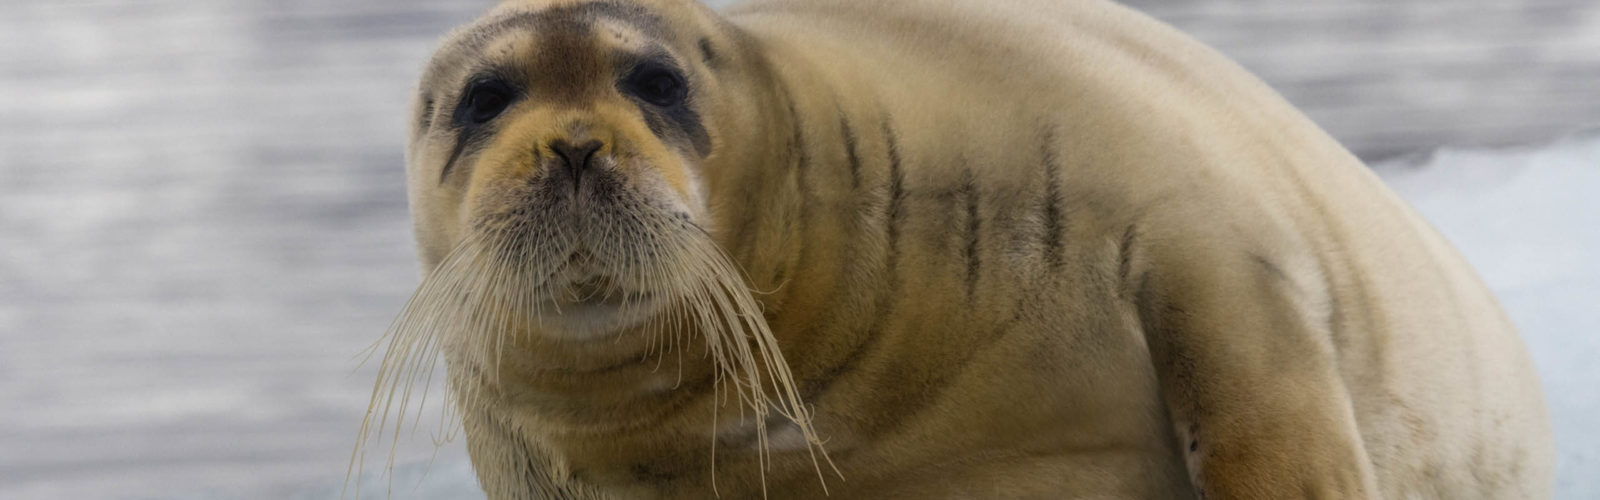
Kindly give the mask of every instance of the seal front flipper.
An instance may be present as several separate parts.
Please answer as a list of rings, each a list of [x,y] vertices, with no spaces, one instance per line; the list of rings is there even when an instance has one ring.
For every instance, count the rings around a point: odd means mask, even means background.
[[[1290,234],[1274,231],[1187,227],[1146,238],[1148,247],[1131,249],[1137,268],[1127,276],[1160,385],[1198,499],[1378,498],[1375,476],[1356,423],[1349,393],[1339,373],[1328,318],[1332,305],[1317,265]]]

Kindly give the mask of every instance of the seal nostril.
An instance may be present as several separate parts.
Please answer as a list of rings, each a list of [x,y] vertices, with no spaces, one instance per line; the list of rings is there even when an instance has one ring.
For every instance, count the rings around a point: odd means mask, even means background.
[[[591,140],[575,146],[562,139],[557,139],[550,142],[549,147],[556,155],[560,156],[567,168],[575,175],[588,168],[594,155],[602,146],[601,141]]]

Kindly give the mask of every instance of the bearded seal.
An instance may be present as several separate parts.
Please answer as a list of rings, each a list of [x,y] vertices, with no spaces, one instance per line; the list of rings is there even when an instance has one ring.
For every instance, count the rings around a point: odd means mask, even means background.
[[[783,0],[747,4],[722,15],[689,0],[513,0],[445,40],[420,81],[408,151],[407,179],[421,262],[431,272],[395,324],[368,420],[383,418],[395,397],[442,355],[474,468],[490,498],[1222,498],[1538,498],[1550,495],[1552,447],[1536,374],[1511,324],[1462,258],[1355,158],[1264,85],[1216,53],[1153,20],[1105,1]]]

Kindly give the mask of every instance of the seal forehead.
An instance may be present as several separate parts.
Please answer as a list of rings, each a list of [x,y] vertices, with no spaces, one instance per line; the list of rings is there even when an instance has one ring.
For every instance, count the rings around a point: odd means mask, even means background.
[[[581,30],[589,27],[598,21],[629,27],[644,35],[658,39],[669,39],[671,35],[663,18],[648,8],[635,4],[601,1],[533,8],[514,8],[505,13],[487,19],[467,29],[463,37],[464,45],[471,49],[482,49],[487,44],[509,31],[520,30],[530,30],[535,31],[564,28]]]
[[[566,81],[569,86],[598,75],[600,68],[616,62],[617,49],[638,56],[669,53],[674,39],[666,28],[668,22],[650,9],[638,5],[604,1],[548,6],[504,5],[495,12],[453,34],[431,61],[422,81],[422,89],[457,86],[466,75],[495,73],[514,78],[550,82]]]

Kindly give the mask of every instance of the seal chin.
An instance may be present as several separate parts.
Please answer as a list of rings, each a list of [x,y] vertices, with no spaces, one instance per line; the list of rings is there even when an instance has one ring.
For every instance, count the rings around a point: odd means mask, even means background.
[[[538,330],[549,336],[563,340],[587,341],[609,338],[643,323],[658,312],[665,301],[659,295],[647,292],[622,290],[603,277],[597,277],[574,282],[568,285],[565,290],[546,300],[538,316],[540,325]]]

